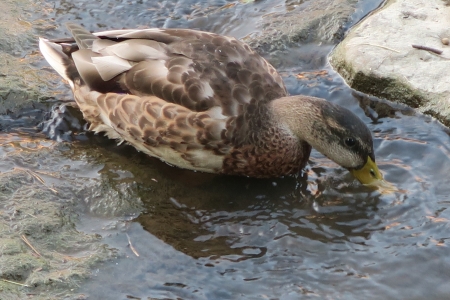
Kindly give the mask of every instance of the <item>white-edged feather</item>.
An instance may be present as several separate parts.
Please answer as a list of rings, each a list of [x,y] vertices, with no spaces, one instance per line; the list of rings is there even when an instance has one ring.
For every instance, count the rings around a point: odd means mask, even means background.
[[[164,53],[150,46],[140,44],[132,40],[128,42],[124,42],[108,47],[108,50],[115,54],[117,56],[124,59],[137,62],[148,59],[157,59],[155,60],[167,59],[167,55]]]
[[[92,61],[94,64],[99,74],[104,81],[107,81],[124,72],[132,68],[132,66],[129,61],[116,56],[102,56],[98,57],[92,57]]]
[[[113,53],[112,51],[108,51],[107,49],[112,46],[118,44],[115,42],[110,40],[104,39],[98,39],[93,41],[92,48],[91,50],[94,52],[99,53],[103,55],[112,55]]]
[[[57,71],[59,75],[72,84],[71,80],[68,77],[66,73],[67,67],[70,63],[70,61],[67,56],[67,55],[62,52],[62,46],[54,43],[49,42],[47,39],[40,38],[39,43],[39,47],[41,52],[47,61],[51,66],[53,68]]]

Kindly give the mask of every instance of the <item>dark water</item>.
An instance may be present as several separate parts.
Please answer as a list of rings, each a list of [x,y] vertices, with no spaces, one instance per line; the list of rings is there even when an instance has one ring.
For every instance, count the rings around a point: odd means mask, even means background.
[[[361,117],[373,132],[377,161],[386,179],[399,187],[399,192],[384,195],[367,189],[354,181],[346,171],[313,151],[309,165],[300,176],[267,180],[260,180],[200,174],[171,168],[126,146],[116,147],[114,143],[103,138],[83,133],[82,124],[67,125],[75,132],[80,132],[61,154],[57,165],[45,160],[40,161],[41,168],[60,168],[63,164],[72,165],[72,171],[63,170],[72,180],[86,185],[87,189],[80,197],[79,230],[102,234],[105,243],[120,250],[123,255],[109,264],[101,265],[88,283],[81,284],[80,292],[94,299],[244,299],[446,299],[450,294],[449,208],[450,204],[449,172],[450,168],[450,146],[448,130],[432,119],[415,113],[405,107],[354,93],[328,65],[326,56],[334,45],[316,43],[303,45],[267,58],[279,69],[291,94],[307,94],[322,97],[347,107]],[[55,25],[75,19],[94,31],[100,28],[149,26],[198,28],[243,37],[253,32],[264,15],[291,9],[294,4],[308,8],[309,1],[259,1],[249,4],[230,1],[104,1],[100,3],[82,0],[46,3],[48,13]],[[33,120],[42,118],[47,108],[41,108],[0,120],[4,131],[19,134],[2,138],[9,143],[42,139],[33,135]],[[344,26],[350,27],[382,1],[362,0],[354,4],[355,12]],[[45,32],[45,36],[58,37],[64,35],[64,27]],[[103,182],[101,190],[89,189],[91,180]],[[128,245],[128,236],[139,256],[135,256]],[[12,167],[12,163],[1,165],[2,171]],[[9,151],[3,142],[2,154]],[[64,177],[54,185],[64,185]]]

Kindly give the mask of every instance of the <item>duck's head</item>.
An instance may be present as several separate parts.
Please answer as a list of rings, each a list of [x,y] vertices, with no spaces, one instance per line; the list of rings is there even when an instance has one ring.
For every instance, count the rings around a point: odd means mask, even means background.
[[[332,160],[349,170],[353,176],[357,178],[361,183],[372,186],[378,186],[383,182],[383,178],[375,162],[372,134],[363,121],[350,111],[342,107],[325,101],[321,107],[321,115],[323,120],[322,124],[312,129],[318,137],[312,146]]]
[[[347,109],[329,102],[323,99],[305,96],[293,96],[281,99],[274,102],[274,106],[275,110],[282,113],[279,117],[299,139],[307,142],[314,148],[341,166],[347,168],[362,184],[378,187],[384,186],[385,182],[375,162],[372,135],[367,126],[353,113]]]

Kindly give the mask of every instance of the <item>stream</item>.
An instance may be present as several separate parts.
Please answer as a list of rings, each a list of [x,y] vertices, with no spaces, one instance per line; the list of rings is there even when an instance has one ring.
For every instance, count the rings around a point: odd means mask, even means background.
[[[280,72],[290,93],[321,97],[350,109],[368,125],[374,136],[374,146],[378,165],[385,178],[399,189],[394,193],[383,194],[360,185],[347,171],[313,150],[309,163],[302,174],[285,178],[259,179],[204,174],[177,169],[102,136],[86,132],[84,123],[76,109],[70,106],[71,96],[68,85],[63,84],[42,58],[33,65],[53,78],[42,90],[56,94],[55,98],[0,117],[0,172],[5,173],[26,169],[39,175],[45,185],[59,192],[52,194],[52,203],[69,210],[77,231],[98,236],[101,243],[118,253],[93,265],[89,279],[77,282],[74,292],[89,299],[423,299],[444,299],[450,295],[450,253],[447,242],[450,237],[450,186],[448,182],[450,166],[449,130],[430,117],[419,114],[405,106],[359,93],[349,88],[326,60],[336,43],[318,38],[287,44],[285,48],[262,53]],[[294,0],[229,1],[219,0],[144,1],[104,0],[100,2],[83,0],[41,2],[42,12],[32,12],[31,17],[42,21],[34,30],[36,35],[52,38],[67,36],[63,23],[69,21],[79,22],[89,29],[97,31],[116,28],[135,28],[141,26],[194,28],[249,39],[261,29],[257,26],[269,15],[295,10],[308,11],[314,1]],[[383,2],[368,0],[347,0],[354,11],[342,27],[346,30]],[[88,254],[89,245],[66,253],[79,257]]]

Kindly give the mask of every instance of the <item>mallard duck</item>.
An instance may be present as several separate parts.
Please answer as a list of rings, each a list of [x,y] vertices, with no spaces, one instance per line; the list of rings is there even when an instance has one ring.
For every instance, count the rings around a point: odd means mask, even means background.
[[[94,132],[104,132],[110,138],[129,143],[139,150],[178,167],[205,172],[260,177],[276,177],[299,172],[306,164],[313,147],[330,159],[348,170],[363,184],[376,185],[382,178],[375,161],[371,132],[359,118],[348,110],[323,99],[302,95],[289,96],[282,79],[273,66],[243,42],[231,37],[188,29],[150,29],[116,30],[93,33],[76,24],[66,24],[73,38],[57,40],[40,39],[40,50],[50,65],[70,84],[77,104]]]

